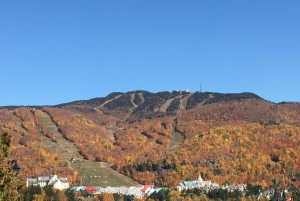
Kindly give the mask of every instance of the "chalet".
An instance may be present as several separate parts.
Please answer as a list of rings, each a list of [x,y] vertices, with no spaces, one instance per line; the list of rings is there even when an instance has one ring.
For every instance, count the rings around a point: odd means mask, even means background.
[[[43,188],[44,187],[47,185],[49,185],[53,186],[53,188],[61,190],[64,190],[69,188],[69,183],[67,179],[68,178],[58,178],[57,175],[53,175],[49,176],[44,176],[36,178],[26,178],[26,186],[34,185],[36,186],[38,185]]]

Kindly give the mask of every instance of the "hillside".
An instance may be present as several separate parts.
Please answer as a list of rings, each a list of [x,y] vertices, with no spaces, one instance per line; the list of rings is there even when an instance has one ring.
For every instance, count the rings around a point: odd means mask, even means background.
[[[121,93],[110,93],[107,97],[90,99],[91,100],[77,101],[54,106],[54,107],[72,110],[88,115],[92,118],[96,118],[104,124],[109,122],[109,120],[105,121],[101,121],[99,116],[104,115],[114,121],[126,121],[127,124],[145,119],[151,119],[175,115],[184,110],[191,109],[200,105],[204,105],[222,102],[228,102],[233,100],[237,100],[239,101],[247,99],[262,99],[262,98],[252,93],[233,93],[225,94],[209,92],[202,93],[200,92],[191,93],[187,91],[180,91],[151,93],[146,91],[131,91],[133,92]],[[128,118],[124,118],[127,114]]]
[[[95,166],[89,162],[95,161],[97,167],[105,165],[106,171],[111,167],[126,176],[130,177],[140,183],[153,183],[174,186],[180,181],[187,179],[195,179],[200,173],[204,178],[219,182],[255,182],[265,185],[269,184],[274,176],[285,175],[285,183],[292,182],[296,185],[295,172],[300,171],[300,158],[298,144],[300,144],[300,103],[282,103],[276,104],[265,100],[253,93],[246,93],[226,94],[207,92],[203,93],[197,92],[179,91],[152,93],[145,91],[132,91],[125,93],[112,93],[105,97],[71,102],[53,106],[28,108],[13,106],[0,108],[0,125],[10,131],[14,136],[14,153],[27,175],[47,174],[51,171],[68,176],[73,183],[79,182],[85,176],[80,165],[70,163],[69,158],[75,158],[79,161],[86,161],[87,166]],[[124,185],[133,182],[123,178]],[[85,173],[90,175],[95,173]]]

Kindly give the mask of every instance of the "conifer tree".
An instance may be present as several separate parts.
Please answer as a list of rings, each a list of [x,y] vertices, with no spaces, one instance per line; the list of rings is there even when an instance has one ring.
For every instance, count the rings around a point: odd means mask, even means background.
[[[6,131],[4,131],[1,136],[0,141],[0,201],[17,201],[22,199],[22,195],[20,192],[22,186],[22,182],[16,175],[12,168],[12,165],[10,157],[11,146],[12,140],[12,136]]]

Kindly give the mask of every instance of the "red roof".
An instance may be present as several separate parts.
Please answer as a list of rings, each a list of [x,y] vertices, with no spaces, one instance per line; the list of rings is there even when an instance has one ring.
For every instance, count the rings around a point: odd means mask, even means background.
[[[143,187],[142,192],[144,192],[148,189],[151,188],[151,189],[155,186],[153,185],[144,185],[144,189]]]
[[[85,192],[86,191],[89,193],[93,193],[98,192],[98,189],[94,187],[90,186],[88,186],[85,188]]]

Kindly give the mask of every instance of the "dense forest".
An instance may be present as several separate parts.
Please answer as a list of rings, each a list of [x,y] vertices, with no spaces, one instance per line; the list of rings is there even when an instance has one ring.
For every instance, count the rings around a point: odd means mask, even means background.
[[[283,102],[278,104],[267,101],[253,93],[224,94],[208,92],[201,92],[191,93],[187,91],[179,91],[152,93],[145,91],[133,91],[125,93],[112,93],[106,97],[61,104],[56,106],[22,107],[13,106],[0,108],[0,126],[7,129],[13,136],[13,145],[12,156],[17,158],[23,169],[22,175],[28,177],[55,173],[65,176],[74,184],[81,179],[79,172],[71,167],[69,158],[74,157],[81,157],[86,160],[112,163],[112,168],[125,175],[143,184],[150,183],[166,186],[176,186],[180,181],[196,179],[199,175],[214,182],[245,183],[259,184],[265,187],[271,184],[274,177],[283,177],[281,185],[293,184],[299,187],[300,171],[300,148],[300,103]],[[68,154],[54,148],[53,142],[59,145],[66,141],[77,148],[77,153]]]

